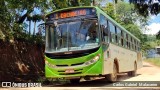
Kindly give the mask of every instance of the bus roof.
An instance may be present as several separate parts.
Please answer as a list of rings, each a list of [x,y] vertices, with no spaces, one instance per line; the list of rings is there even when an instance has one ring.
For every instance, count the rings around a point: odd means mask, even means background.
[[[118,23],[109,16],[108,17],[107,12],[106,14],[103,10],[96,6],[81,6],[79,7],[72,7],[60,9],[53,11],[45,15],[45,17],[53,13],[61,11],[73,9],[80,8],[95,8],[97,13],[101,13],[102,14],[106,17],[107,17],[107,19],[111,21],[112,23],[113,21],[113,24],[117,26],[122,30],[134,38],[138,41],[140,42],[140,40],[132,34]]]

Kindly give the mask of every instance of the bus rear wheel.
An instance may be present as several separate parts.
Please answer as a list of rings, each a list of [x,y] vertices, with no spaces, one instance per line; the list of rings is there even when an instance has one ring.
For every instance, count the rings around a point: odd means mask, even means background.
[[[130,77],[136,76],[137,72],[137,64],[135,62],[134,66],[134,70],[133,71],[129,71],[128,74],[128,76],[132,76]]]
[[[70,83],[75,84],[80,82],[80,79],[70,79]]]
[[[112,73],[108,75],[107,75],[106,79],[108,80],[106,81],[112,82],[112,83],[117,81],[117,74],[118,70],[117,72],[117,67],[115,63],[114,64],[113,69],[113,73]]]

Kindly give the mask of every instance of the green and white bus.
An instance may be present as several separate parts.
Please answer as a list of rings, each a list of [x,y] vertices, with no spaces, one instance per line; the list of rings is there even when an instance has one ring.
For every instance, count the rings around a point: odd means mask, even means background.
[[[127,72],[129,76],[135,76],[138,68],[142,67],[142,58],[140,50],[140,40],[133,35],[124,28],[105,13],[100,8],[92,6],[87,6],[85,7],[76,7],[61,9],[50,13],[45,16],[45,29],[46,33],[45,50],[45,76],[49,78],[60,78],[69,79],[71,83],[79,82],[80,79],[86,77],[94,77],[96,76],[101,77],[105,77],[107,81],[113,82],[117,81],[117,73]]]

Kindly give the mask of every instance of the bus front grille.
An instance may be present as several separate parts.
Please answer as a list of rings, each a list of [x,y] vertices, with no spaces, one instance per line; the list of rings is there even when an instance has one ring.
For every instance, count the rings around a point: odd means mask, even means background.
[[[58,67],[64,67],[69,65],[55,65]]]
[[[70,75],[81,74],[83,72],[76,72],[72,73],[59,73],[59,75]]]
[[[71,73],[66,73],[65,70],[60,70],[58,71],[59,75],[70,75],[81,74],[83,69],[75,69],[77,70],[73,70],[75,71]]]
[[[72,64],[70,65],[73,66],[82,65],[84,62],[80,63]]]
[[[83,65],[85,63],[83,62],[81,63],[77,63],[69,65],[65,64],[61,65],[56,65],[57,67],[61,67],[74,66]]]

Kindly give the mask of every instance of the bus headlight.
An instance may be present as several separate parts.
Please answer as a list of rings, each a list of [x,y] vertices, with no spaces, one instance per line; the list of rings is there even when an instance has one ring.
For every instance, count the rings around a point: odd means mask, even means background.
[[[52,64],[48,63],[48,61],[45,61],[45,64],[50,67],[53,68],[58,67]]]
[[[92,64],[99,60],[100,56],[101,55],[98,55],[96,56],[91,60],[84,63],[86,65]]]

